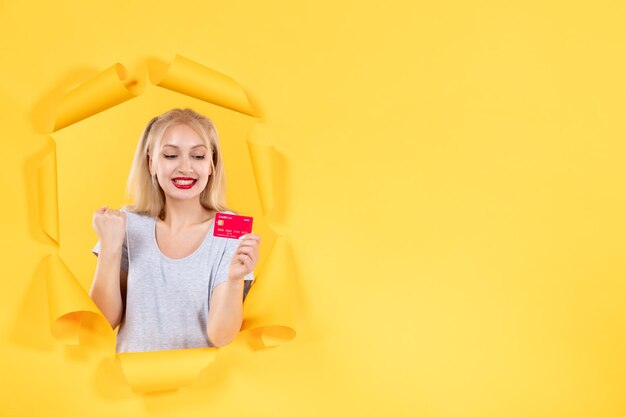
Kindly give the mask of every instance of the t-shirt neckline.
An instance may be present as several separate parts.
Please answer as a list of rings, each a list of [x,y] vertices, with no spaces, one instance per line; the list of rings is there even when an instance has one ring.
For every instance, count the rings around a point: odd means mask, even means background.
[[[211,219],[211,224],[203,240],[196,250],[189,255],[185,257],[181,258],[171,258],[165,255],[161,250],[158,244],[156,237],[156,233],[157,217],[153,217],[152,232],[152,239],[154,246],[156,250],[159,254],[161,258],[171,263],[177,263],[184,262],[192,258],[199,253],[211,236],[215,220],[215,216]]]

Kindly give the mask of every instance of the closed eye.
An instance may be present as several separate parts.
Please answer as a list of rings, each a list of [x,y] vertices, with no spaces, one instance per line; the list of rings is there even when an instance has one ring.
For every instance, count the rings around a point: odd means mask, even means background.
[[[167,155],[162,155],[167,159],[172,159],[177,157],[179,155],[169,155],[165,154]],[[200,156],[195,156],[193,157],[200,160],[205,159],[205,157],[204,155],[198,155]]]

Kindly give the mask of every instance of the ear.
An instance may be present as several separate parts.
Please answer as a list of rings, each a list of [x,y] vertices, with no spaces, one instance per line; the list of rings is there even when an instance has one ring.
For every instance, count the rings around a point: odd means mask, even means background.
[[[211,155],[212,164],[210,164],[209,176],[210,174],[211,176],[214,172],[214,171],[217,161],[216,155],[213,151]]]
[[[151,176],[155,174],[152,173],[152,159],[150,155],[148,155],[150,154],[146,155],[148,160],[149,169],[150,173]]]

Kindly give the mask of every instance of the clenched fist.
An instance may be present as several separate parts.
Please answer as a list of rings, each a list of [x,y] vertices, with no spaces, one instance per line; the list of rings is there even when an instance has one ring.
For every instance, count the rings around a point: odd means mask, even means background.
[[[116,250],[122,248],[126,231],[126,213],[120,210],[107,209],[108,206],[104,206],[94,212],[92,225],[99,239],[101,249],[106,247],[106,250]]]

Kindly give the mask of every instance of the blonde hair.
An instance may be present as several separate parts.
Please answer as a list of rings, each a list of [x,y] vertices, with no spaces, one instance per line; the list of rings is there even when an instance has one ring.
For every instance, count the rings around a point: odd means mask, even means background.
[[[211,173],[207,185],[200,195],[200,203],[205,209],[219,211],[229,211],[226,202],[226,185],[225,172],[221,155],[217,130],[212,121],[206,117],[188,108],[182,109],[175,108],[155,117],[145,126],[136,149],[127,184],[127,192],[128,196],[134,195],[133,203],[125,207],[130,211],[148,216],[164,218],[165,212],[165,195],[156,178],[151,175],[148,160],[148,154],[152,158],[153,162],[157,160],[159,151],[157,147],[160,143],[167,129],[173,125],[184,124],[191,128],[199,135],[210,150]]]

